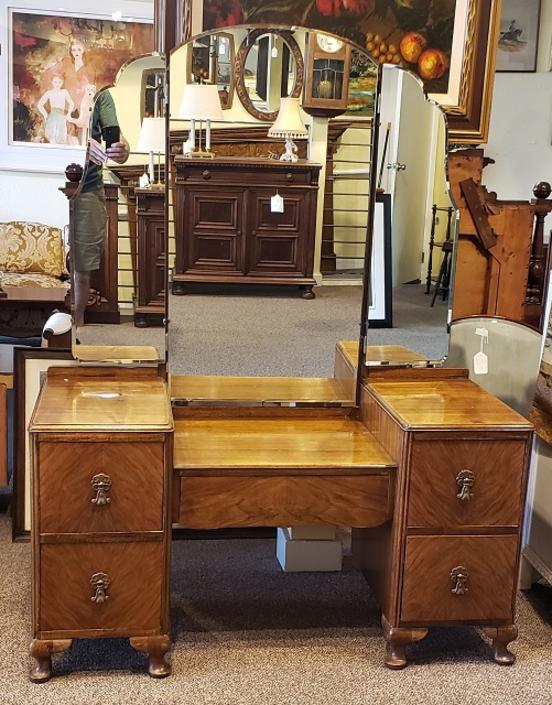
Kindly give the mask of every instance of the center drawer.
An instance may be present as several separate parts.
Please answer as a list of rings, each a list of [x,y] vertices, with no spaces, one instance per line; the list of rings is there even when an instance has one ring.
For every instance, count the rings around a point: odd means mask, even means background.
[[[521,521],[522,492],[525,463],[526,442],[522,439],[508,440],[453,440],[445,438],[438,440],[433,436],[426,441],[421,433],[415,439],[412,447],[408,517],[408,528],[454,529],[464,527],[518,527]]]
[[[113,443],[74,442],[60,443],[44,441],[39,444],[39,473],[40,533],[121,532],[158,531],[163,529],[163,512],[164,444],[155,442]]]
[[[163,541],[153,542],[120,543],[44,544],[40,545],[40,583],[39,622],[41,631],[59,633],[66,631],[79,632],[90,630],[100,631],[107,636],[138,634],[146,636],[149,631],[159,633],[161,627],[162,589],[165,572]]]

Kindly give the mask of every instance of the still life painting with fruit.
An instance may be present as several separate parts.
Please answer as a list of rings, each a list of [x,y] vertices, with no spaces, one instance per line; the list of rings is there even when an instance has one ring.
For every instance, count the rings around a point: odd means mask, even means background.
[[[238,24],[279,24],[304,26],[329,31],[348,38],[365,48],[376,62],[399,64],[417,74],[423,80],[427,93],[446,93],[448,88],[450,56],[452,48],[456,0],[204,0],[204,30]],[[357,74],[356,79],[370,78]],[[362,80],[358,90],[363,89]]]

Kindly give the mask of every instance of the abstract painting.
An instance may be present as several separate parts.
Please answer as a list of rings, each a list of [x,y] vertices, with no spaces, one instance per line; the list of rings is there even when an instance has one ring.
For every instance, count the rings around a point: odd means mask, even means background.
[[[13,106],[10,123],[10,142],[74,147],[84,143],[90,110],[96,91],[113,83],[120,68],[131,58],[153,51],[154,42],[153,26],[146,22],[128,22],[82,16],[78,17],[60,14],[55,15],[25,10],[12,10],[10,14],[11,56],[11,86]]]

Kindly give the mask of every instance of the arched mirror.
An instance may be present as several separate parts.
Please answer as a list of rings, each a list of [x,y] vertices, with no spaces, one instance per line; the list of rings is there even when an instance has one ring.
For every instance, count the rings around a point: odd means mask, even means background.
[[[187,56],[187,84],[213,84],[217,86],[222,110],[229,110],[232,106],[235,88],[234,63],[235,59],[234,36],[230,33],[221,32],[197,38],[194,42],[191,49]]]
[[[275,121],[283,97],[299,97],[303,88],[304,66],[303,55],[299,45],[291,31],[255,29],[247,33],[238,50],[235,67],[238,96],[248,113],[259,120]]]
[[[71,218],[69,259],[72,279],[72,305],[74,329],[74,356],[81,361],[118,360],[123,354],[118,348],[125,345],[124,355],[128,361],[153,364],[165,359],[165,283],[166,277],[164,157],[165,149],[164,86],[164,58],[156,54],[150,54],[131,60],[121,69],[114,85],[99,92],[91,102],[86,166],[78,189],[70,202]]]

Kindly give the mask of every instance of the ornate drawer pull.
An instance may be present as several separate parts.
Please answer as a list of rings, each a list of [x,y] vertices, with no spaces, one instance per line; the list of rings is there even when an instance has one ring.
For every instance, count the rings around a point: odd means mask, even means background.
[[[294,176],[292,172],[288,172],[286,175],[286,179],[288,182],[292,182],[294,180]]]
[[[451,581],[453,586],[451,590],[452,593],[459,596],[464,595],[468,592],[468,572],[466,568],[462,566],[458,566],[452,570],[450,574]]]
[[[90,585],[94,594],[91,598],[91,601],[97,604],[101,604],[110,598],[107,592],[110,582],[109,575],[102,573],[95,573],[90,579]]]
[[[465,502],[473,498],[473,493],[471,490],[475,482],[475,476],[473,472],[467,469],[462,469],[456,477],[456,482],[460,489],[460,492],[456,496],[460,501]]]
[[[211,178],[211,174],[210,170],[206,169],[204,171],[203,169],[202,175],[203,179],[208,180]]]
[[[102,473],[92,476],[90,483],[96,492],[96,496],[90,501],[97,506],[104,506],[111,503],[111,498],[107,496],[107,492],[111,489],[112,481],[108,475]]]

